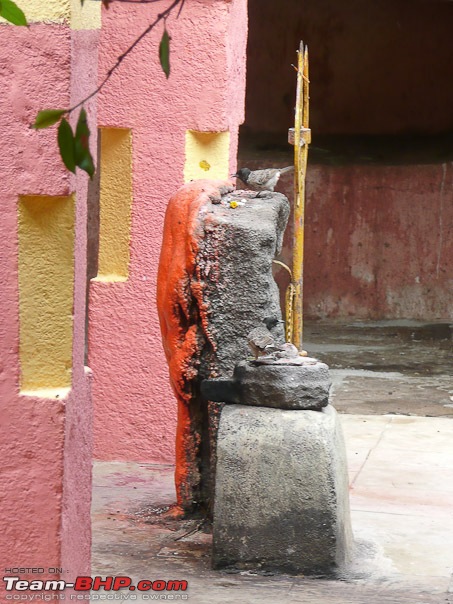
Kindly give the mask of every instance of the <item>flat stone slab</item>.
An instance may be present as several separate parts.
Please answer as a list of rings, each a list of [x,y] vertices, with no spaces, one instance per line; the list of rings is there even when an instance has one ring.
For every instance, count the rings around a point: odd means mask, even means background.
[[[213,533],[213,567],[259,568],[279,572],[314,574],[333,574],[347,562],[352,546],[346,456],[341,428],[336,412],[330,404],[321,411],[286,410],[238,405],[228,405],[222,410],[217,445],[217,465]]]
[[[304,409],[319,410],[328,405],[331,382],[328,365],[320,362],[310,362],[300,365],[267,365],[244,361],[236,365],[233,376],[235,380],[241,384],[241,403],[246,405],[261,406],[285,409]]]
[[[202,394],[208,400],[246,405],[284,409],[313,410],[320,410],[328,405],[331,382],[328,366],[314,359],[304,361],[303,357],[299,357],[301,364],[263,364],[253,361],[242,361],[235,366],[232,379],[223,378],[210,380],[205,380],[202,384]]]

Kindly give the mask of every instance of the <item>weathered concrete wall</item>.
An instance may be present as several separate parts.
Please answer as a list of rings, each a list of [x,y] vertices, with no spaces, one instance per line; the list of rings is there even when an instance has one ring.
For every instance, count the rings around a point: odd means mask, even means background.
[[[305,240],[304,297],[306,317],[407,318],[430,320],[451,318],[453,297],[453,164],[445,163],[440,165],[361,166],[347,165],[339,166],[311,165],[308,171]],[[288,228],[284,254],[286,258],[290,258],[290,228]]]
[[[311,316],[354,316],[364,318],[387,318],[446,319],[451,317],[453,298],[453,165],[449,163],[443,165],[354,167],[333,168],[319,167],[312,169],[309,184],[309,202],[307,210],[307,273],[306,286],[307,314]]]
[[[453,300],[453,164],[399,165],[361,165],[345,164],[338,166],[312,163],[309,159],[305,218],[304,305],[306,318],[355,317],[364,319],[409,318],[425,320],[450,319]],[[282,259],[291,264],[292,223],[291,218],[285,235]],[[285,177],[276,187],[292,200],[293,196],[293,179]],[[256,169],[263,166],[263,161],[245,156],[239,163]],[[276,268],[276,280],[284,288],[288,282],[286,271]],[[287,165],[289,159],[272,161],[268,154],[265,165]]]
[[[132,214],[130,234],[130,260],[127,280],[104,279],[96,281],[91,285],[89,355],[89,364],[95,375],[93,394],[95,402],[96,458],[159,461],[173,461],[176,409],[169,385],[156,311],[156,277],[166,204],[176,189],[182,184],[186,165],[195,163],[204,175],[226,178],[236,168],[237,130],[243,119],[245,80],[245,50],[247,21],[246,0],[216,1],[195,0],[186,2],[178,20],[175,15],[166,21],[171,40],[171,73],[168,81],[160,68],[157,51],[163,28],[162,24],[141,42],[114,75],[99,97],[99,123],[103,128],[132,128]],[[101,37],[99,78],[103,77],[116,58],[161,11],[161,3],[136,5],[112,3],[108,11],[104,11]],[[186,134],[189,130],[214,136],[198,137],[206,146],[205,164],[191,156],[191,150],[200,150],[200,145],[186,149]],[[225,146],[218,152],[218,144]]]
[[[0,539],[1,565],[3,569],[13,566],[44,567],[45,576],[32,576],[39,579],[58,576],[48,568],[64,568],[64,579],[69,580],[90,572],[91,430],[91,402],[88,376],[83,365],[85,299],[86,175],[74,177],[64,169],[58,154],[55,129],[35,131],[29,128],[40,108],[66,108],[96,82],[96,30],[76,31],[69,2],[49,2],[29,2],[31,24],[29,28],[0,24],[2,40],[0,59],[3,69],[0,76],[0,106],[2,117],[2,150],[0,193],[2,207],[0,259],[1,302],[0,325],[0,397],[2,424],[0,439],[3,464],[0,491]],[[53,348],[65,352],[61,359],[45,353]],[[56,371],[47,365],[51,362],[65,365]],[[82,74],[78,85],[74,84],[74,77]],[[87,111],[93,118],[93,103]]]

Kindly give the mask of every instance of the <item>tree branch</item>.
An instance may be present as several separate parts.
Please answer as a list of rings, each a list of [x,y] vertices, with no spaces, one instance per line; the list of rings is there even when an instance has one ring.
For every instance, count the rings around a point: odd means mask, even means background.
[[[112,75],[125,59],[141,41],[145,36],[149,34],[154,27],[161,21],[166,19],[171,13],[176,6],[181,5],[180,6],[177,16],[178,18],[186,0],[173,0],[169,7],[159,14],[155,20],[147,26],[147,27],[128,48],[128,49],[119,56],[118,57],[115,63],[109,70],[105,78],[94,91],[75,105],[69,108],[67,112],[69,114],[92,98],[97,95],[110,79]],[[163,0],[114,0],[118,2],[138,4],[159,2]]]

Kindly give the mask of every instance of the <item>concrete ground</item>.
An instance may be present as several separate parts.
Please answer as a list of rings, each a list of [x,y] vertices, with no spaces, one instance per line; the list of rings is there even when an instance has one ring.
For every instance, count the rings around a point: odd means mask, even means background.
[[[453,603],[453,411],[452,344],[450,327],[444,324],[428,325],[412,322],[389,323],[307,324],[305,346],[310,354],[330,363],[334,383],[333,402],[341,414],[348,456],[352,521],[355,539],[355,556],[353,562],[336,580],[214,571],[210,567],[210,532],[201,519],[186,521],[172,519],[166,512],[174,502],[173,467],[148,464],[97,462],[94,469],[93,518],[93,575],[128,575],[136,582],[142,579],[188,580],[188,601],[194,604],[260,603],[341,604]],[[137,597],[137,601],[147,601],[147,594]],[[138,592],[125,592],[125,598]]]
[[[340,413],[390,414],[401,414],[432,417],[445,416],[453,418],[453,325],[445,322],[429,323],[399,320],[395,321],[337,323],[333,322],[307,322],[304,332],[304,346],[310,354],[329,364],[333,381],[333,403]]]

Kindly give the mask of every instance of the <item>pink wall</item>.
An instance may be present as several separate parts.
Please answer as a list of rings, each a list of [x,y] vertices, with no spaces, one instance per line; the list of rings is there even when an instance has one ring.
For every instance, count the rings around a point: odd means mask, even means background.
[[[176,418],[176,402],[170,389],[166,361],[163,353],[156,309],[156,278],[166,203],[183,181],[185,130],[192,129],[203,131],[231,130],[231,171],[235,168],[238,126],[243,118],[245,76],[246,0],[192,0],[185,4],[179,19],[169,18],[167,25],[171,38],[171,75],[167,81],[159,65],[157,51],[162,31],[162,25],[144,39],[114,75],[99,97],[99,126],[131,128],[133,141],[133,194],[130,268],[128,282],[118,283],[93,282],[90,289],[89,336],[89,364],[94,373],[93,394],[95,409],[95,454],[96,458],[159,461],[173,461]],[[104,11],[101,37],[99,78],[103,77],[118,55],[128,46],[161,9],[160,4],[132,6],[113,3],[108,11]]]
[[[75,258],[73,359],[73,387],[66,409],[64,473],[62,511],[62,547],[61,558],[63,567],[71,569],[75,576],[90,572],[91,548],[91,505],[93,438],[93,414],[91,392],[92,372],[84,364],[86,337],[87,235],[87,200],[89,193],[89,179],[85,173],[78,170],[73,182],[77,195]],[[75,104],[92,92],[97,83],[97,59],[99,36],[99,30],[82,30],[71,32],[71,105]],[[97,130],[96,99],[92,99],[86,106],[91,133],[90,142],[92,155],[96,158],[97,138]]]
[[[13,566],[65,567],[65,579],[90,571],[91,432],[88,380],[83,371],[84,282],[84,197],[87,188],[84,177],[72,178],[62,165],[57,151],[55,129],[36,131],[29,128],[39,109],[68,107],[71,99],[71,32],[67,26],[36,24],[28,28],[1,26],[0,63],[4,66],[0,76],[0,110],[2,117],[2,176],[0,180],[0,196],[2,200],[2,219],[0,223],[0,280],[1,284],[0,343],[0,392],[2,471],[0,490],[0,564],[3,569]],[[75,189],[78,197],[75,257],[76,267],[74,319],[73,389],[65,400],[24,396],[19,395],[20,364],[19,357],[18,277],[17,209],[19,195],[68,195]]]
[[[36,25],[28,30],[24,28],[2,27],[4,42],[1,47],[2,60],[10,69],[2,77],[1,111],[4,125],[2,135],[3,148],[7,155],[7,161],[3,160],[0,186],[4,209],[0,224],[2,245],[0,249],[1,258],[2,304],[0,345],[2,349],[0,357],[5,364],[1,373],[2,429],[0,433],[0,446],[4,455],[0,534],[3,567],[27,556],[31,563],[42,564],[43,556],[50,566],[59,566],[61,552],[60,531],[63,472],[64,406],[61,401],[38,400],[19,396],[19,350],[17,248],[17,209],[18,195],[22,193],[49,194],[68,194],[69,182],[55,151],[54,132],[37,133],[28,128],[38,110],[45,106],[65,106],[68,102],[70,47],[70,33],[65,27],[52,26],[52,37],[48,27]],[[46,59],[46,55],[53,57],[51,65]],[[41,86],[36,85],[42,76],[44,81]]]

